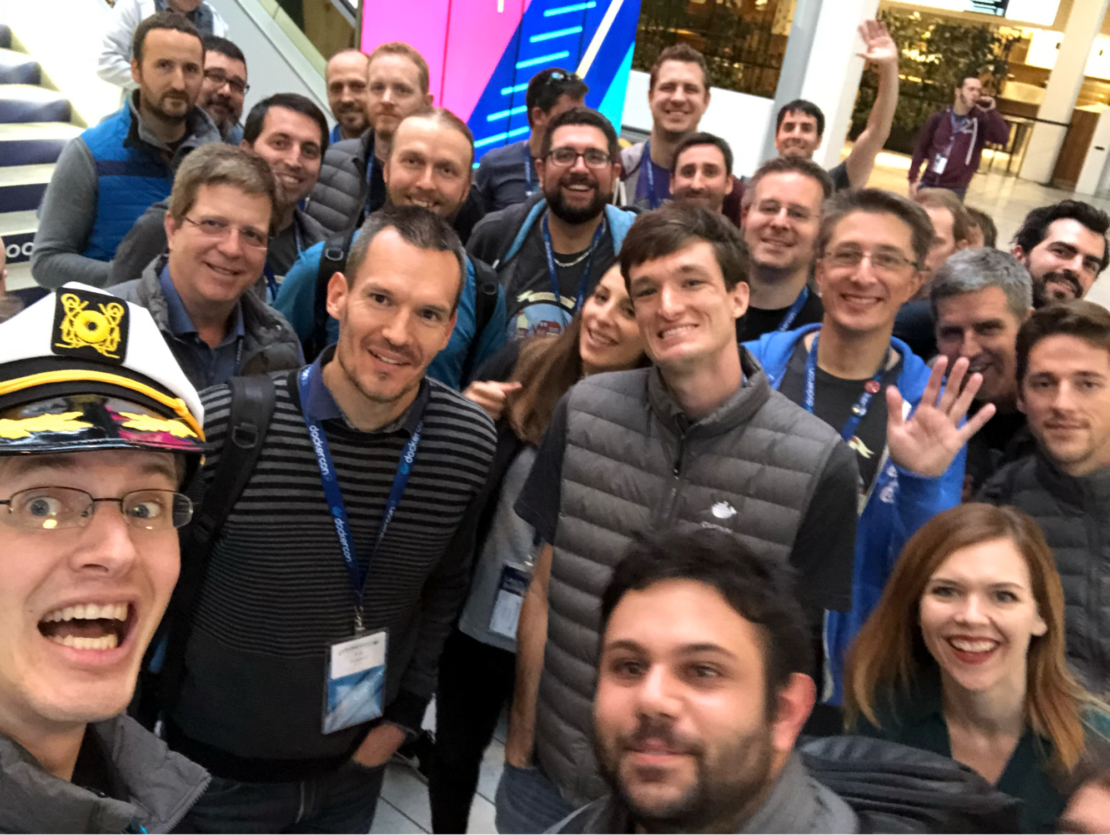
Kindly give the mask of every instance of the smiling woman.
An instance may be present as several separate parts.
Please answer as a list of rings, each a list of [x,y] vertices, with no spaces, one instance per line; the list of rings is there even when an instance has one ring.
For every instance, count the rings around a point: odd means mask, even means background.
[[[1105,707],[1082,689],[1067,668],[1064,652],[1064,595],[1052,554],[1035,522],[1019,510],[966,503],[933,518],[906,544],[877,608],[859,634],[848,656],[845,690],[848,725],[858,731],[949,756],[973,769],[1003,792],[1023,800],[1022,831],[1051,831],[1066,799],[1060,785],[1110,726]]]

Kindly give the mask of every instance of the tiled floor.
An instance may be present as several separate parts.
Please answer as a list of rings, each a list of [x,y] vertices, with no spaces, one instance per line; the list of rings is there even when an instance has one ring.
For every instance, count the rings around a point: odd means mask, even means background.
[[[427,788],[423,779],[414,769],[392,763],[388,768],[371,833],[426,833],[431,831],[431,819]],[[468,828],[468,833],[495,833],[494,820],[494,798],[504,761],[505,720],[503,717],[485,754],[480,771],[478,789],[473,801]]]

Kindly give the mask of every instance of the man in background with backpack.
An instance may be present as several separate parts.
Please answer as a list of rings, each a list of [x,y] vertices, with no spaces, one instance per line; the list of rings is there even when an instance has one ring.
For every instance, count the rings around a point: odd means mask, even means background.
[[[452,223],[470,193],[473,158],[473,137],[468,127],[448,110],[428,107],[404,119],[396,130],[391,150],[383,168],[390,206],[421,206]],[[505,297],[491,268],[471,255],[467,257],[465,279],[456,324],[447,347],[435,357],[428,369],[429,376],[459,390],[468,382],[471,372],[504,346],[506,335]],[[324,309],[327,285],[333,274],[345,270],[348,252],[357,233],[347,232],[307,249],[287,274],[274,305],[291,322],[310,360],[338,337],[338,321],[329,317]]]

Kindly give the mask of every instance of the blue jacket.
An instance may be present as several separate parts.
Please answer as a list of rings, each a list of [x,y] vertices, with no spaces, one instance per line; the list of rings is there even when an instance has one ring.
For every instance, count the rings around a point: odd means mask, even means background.
[[[827,614],[825,640],[832,694],[828,701],[833,704],[841,704],[845,654],[853,639],[876,606],[904,544],[922,525],[939,512],[955,506],[961,501],[966,454],[966,446],[957,456],[945,474],[939,478],[923,477],[890,462],[887,448],[883,450],[879,469],[859,516],[853,577],[853,600],[851,612]],[[816,323],[790,332],[773,332],[745,345],[763,367],[773,388],[778,389],[798,340],[822,326]],[[896,384],[907,408],[912,411],[920,402],[931,372],[929,367],[900,340],[892,337],[891,346],[903,356],[903,369]]]
[[[477,289],[476,270],[488,271],[490,280],[495,280],[487,266],[467,256],[466,280],[459,303],[455,327],[448,344],[429,365],[427,372],[429,376],[457,390],[470,381],[461,379],[468,352],[474,340],[478,342],[470,369],[471,374],[506,344],[507,318],[504,290],[498,284],[498,298],[493,314],[483,333],[475,334]],[[274,306],[292,324],[302,342],[312,337],[316,284],[325,241],[307,248],[290,269],[280,287]],[[327,343],[335,343],[338,338],[338,321],[329,317],[327,323]]]
[[[103,122],[83,132],[81,138],[89,149],[95,162],[98,185],[96,216],[83,256],[103,261],[111,261],[118,245],[139,217],[153,204],[167,199],[172,189],[174,174],[169,165],[143,145],[127,141],[132,129],[131,107],[126,105]]]

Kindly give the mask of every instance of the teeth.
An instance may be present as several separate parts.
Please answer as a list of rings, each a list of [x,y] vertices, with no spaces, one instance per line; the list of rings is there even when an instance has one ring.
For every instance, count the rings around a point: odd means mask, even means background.
[[[428,201],[412,200],[412,204],[419,207],[426,208],[431,208],[434,204]]]
[[[68,647],[84,650],[109,650],[118,647],[118,640],[116,634],[112,633],[98,638],[75,637],[71,635],[61,636],[50,636],[48,640]]]
[[[381,355],[375,354],[374,356],[380,360],[388,364],[399,365],[403,364],[399,361],[390,359]]]
[[[124,603],[99,605],[95,604],[79,604],[54,611],[45,616],[42,620],[46,622],[65,622],[75,620],[112,619],[126,622],[128,614],[128,604]]]
[[[950,639],[950,643],[956,650],[967,652],[986,652],[995,648],[997,642],[989,640],[977,640],[979,641],[956,639]]]
[[[681,334],[694,329],[694,325],[688,325],[668,329],[661,332],[661,336],[664,338]]]

